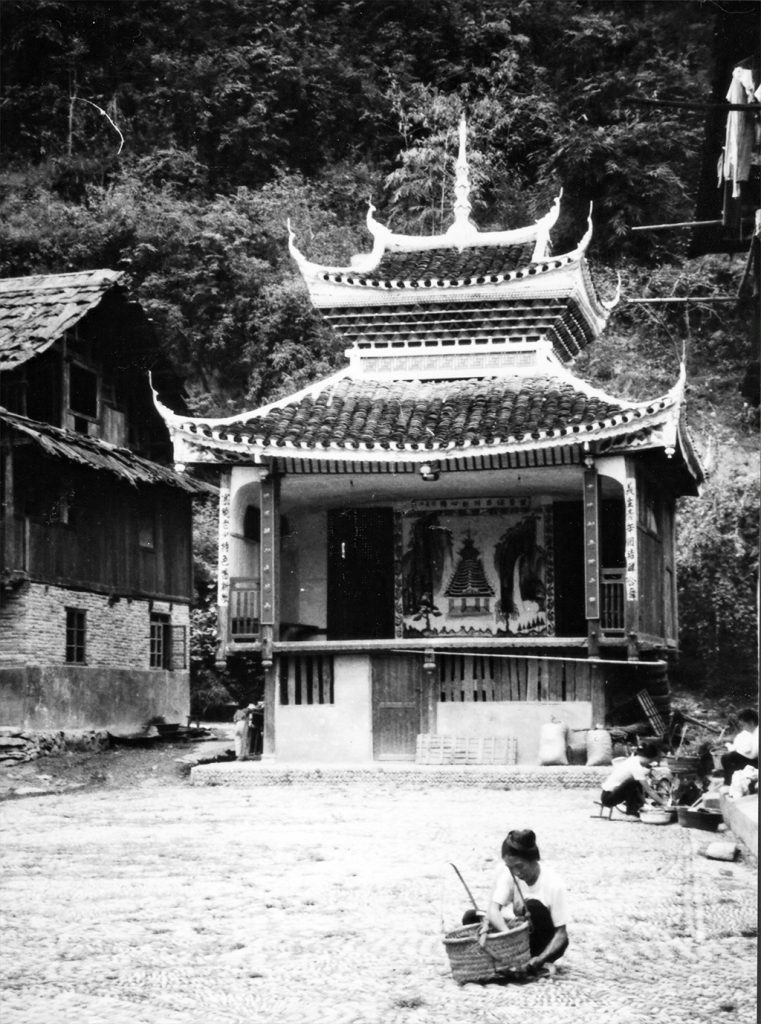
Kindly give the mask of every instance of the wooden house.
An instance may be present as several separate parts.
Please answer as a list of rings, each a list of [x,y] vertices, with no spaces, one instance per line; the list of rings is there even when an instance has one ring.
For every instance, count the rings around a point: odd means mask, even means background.
[[[97,271],[0,279],[0,658],[0,724],[37,729],[109,728],[122,731],[138,728],[152,715],[183,722],[189,711],[188,632],[192,593],[191,502],[199,487],[173,470],[169,438],[152,400],[148,371],[177,400],[177,384],[161,365],[154,334],[144,310],[125,293],[120,272]]]
[[[667,395],[636,402],[605,393],[572,374],[573,359],[602,332],[613,305],[598,298],[585,257],[592,225],[573,251],[553,255],[549,237],[560,203],[530,227],[481,233],[471,222],[464,125],[456,174],[453,224],[440,236],[396,235],[367,213],[374,248],[344,267],[318,265],[302,256],[291,233],[291,251],[315,305],[347,344],[348,365],[332,376],[256,410],[225,419],[189,419],[162,407],[179,463],[216,464],[222,471],[219,608],[222,658],[260,650],[266,670],[264,755],[281,761],[414,760],[418,735],[516,739],[518,762],[535,764],[540,726],[555,717],[574,729],[641,712],[630,706],[636,693],[646,688],[662,711],[668,706],[667,656],[678,649],[673,532],[677,497],[696,493],[702,474],[683,422],[684,373]]]

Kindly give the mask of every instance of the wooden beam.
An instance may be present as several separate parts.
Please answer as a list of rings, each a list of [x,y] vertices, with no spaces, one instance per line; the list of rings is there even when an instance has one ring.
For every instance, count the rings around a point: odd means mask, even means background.
[[[634,225],[629,227],[630,232],[646,231],[653,230],[665,230],[673,228],[710,226],[718,226],[724,223],[722,219],[710,219],[712,220],[675,222],[647,225]]]
[[[696,304],[703,303],[738,303],[738,296],[695,296],[693,297],[635,298],[623,300],[625,304],[683,304],[692,303]]]

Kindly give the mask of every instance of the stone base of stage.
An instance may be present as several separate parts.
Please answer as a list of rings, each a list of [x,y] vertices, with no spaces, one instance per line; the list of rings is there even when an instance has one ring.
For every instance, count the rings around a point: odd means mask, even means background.
[[[191,769],[191,781],[194,786],[218,786],[234,788],[280,785],[312,785],[359,782],[398,787],[448,786],[490,788],[503,790],[522,789],[598,789],[611,770],[611,767],[503,765],[457,765],[435,766],[403,762],[372,763],[360,765],[302,764],[280,764],[270,761],[236,761],[199,765]]]

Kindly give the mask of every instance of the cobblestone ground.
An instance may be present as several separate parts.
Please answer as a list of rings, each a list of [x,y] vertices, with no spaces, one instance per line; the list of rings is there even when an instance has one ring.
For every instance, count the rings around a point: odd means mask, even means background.
[[[520,1020],[536,1023],[756,1022],[756,871],[750,864],[709,861],[698,855],[708,832],[591,819],[591,791],[394,790],[364,784],[324,787],[275,786],[243,791],[148,784],[116,793],[91,791],[2,804],[2,1018],[12,1024],[259,1024],[443,1024],[485,1024]],[[518,985],[455,985],[442,944],[442,923],[453,928],[468,901],[448,862],[456,862],[479,901],[486,900],[506,829],[534,826],[544,858],[565,874],[572,903],[571,946],[556,977]]]

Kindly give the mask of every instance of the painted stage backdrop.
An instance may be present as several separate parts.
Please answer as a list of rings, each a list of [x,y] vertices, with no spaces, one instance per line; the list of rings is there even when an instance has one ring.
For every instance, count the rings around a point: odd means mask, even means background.
[[[402,636],[411,637],[426,635],[517,636],[536,636],[548,634],[549,559],[545,536],[546,528],[544,510],[531,507],[530,498],[484,498],[415,503],[398,517],[398,556],[397,591],[401,606]]]

